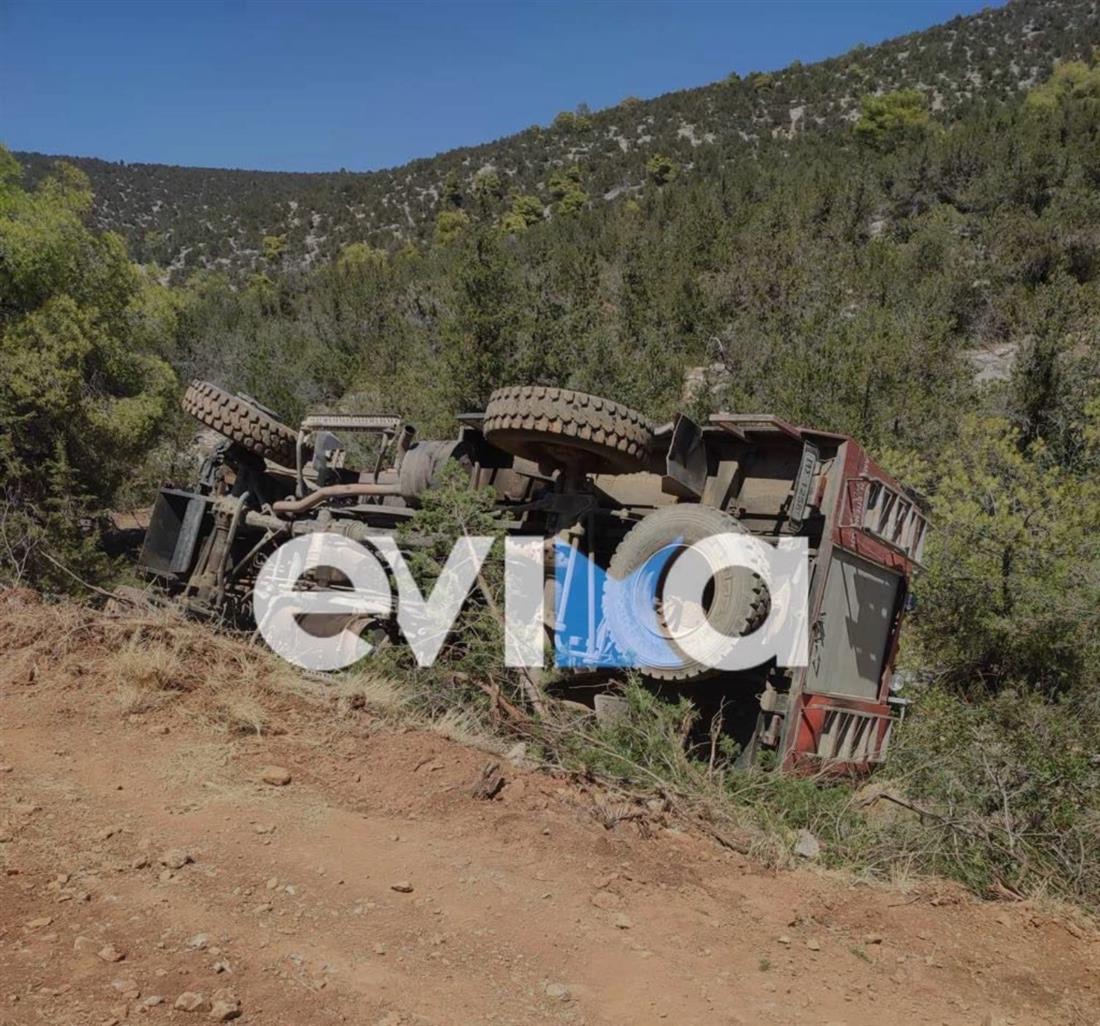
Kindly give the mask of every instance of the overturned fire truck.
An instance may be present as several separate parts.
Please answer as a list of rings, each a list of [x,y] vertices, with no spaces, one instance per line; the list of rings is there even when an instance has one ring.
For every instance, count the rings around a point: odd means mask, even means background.
[[[640,570],[657,552],[675,553],[708,535],[744,532],[773,545],[786,538],[805,538],[809,554],[808,665],[786,668],[771,660],[748,671],[718,672],[687,656],[675,663],[639,667],[654,686],[686,691],[703,707],[719,700],[746,763],[769,751],[778,766],[800,772],[866,772],[885,758],[901,700],[892,690],[892,670],[913,573],[919,566],[928,526],[920,498],[886,474],[850,436],[793,426],[775,416],[717,413],[701,424],[682,413],[662,426],[610,399],[552,387],[520,386],[497,389],[482,412],[460,416],[453,440],[423,440],[397,417],[372,415],[311,415],[294,431],[253,398],[194,381],[182,400],[186,411],[225,439],[204,463],[197,485],[160,489],[139,562],[160,588],[195,611],[238,623],[247,622],[258,572],[273,550],[288,539],[317,532],[336,532],[366,546],[407,522],[450,461],[465,467],[473,487],[494,489],[497,512],[507,532],[542,536],[566,553],[548,583],[545,609],[549,640],[568,679],[601,679],[600,629],[571,636],[564,615],[580,594],[589,621],[608,615],[595,592]],[[717,571],[706,587],[704,621],[727,636],[750,635],[767,615],[769,596],[759,577],[743,567]],[[644,611],[671,640],[683,635],[672,607]]]

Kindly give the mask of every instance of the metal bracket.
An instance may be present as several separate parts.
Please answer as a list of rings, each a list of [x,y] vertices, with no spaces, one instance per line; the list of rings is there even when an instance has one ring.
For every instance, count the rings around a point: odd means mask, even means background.
[[[697,500],[701,497],[706,486],[708,471],[707,453],[702,428],[690,418],[681,414],[675,420],[665,459],[665,473],[662,480],[662,487],[665,492],[684,498]]]
[[[796,531],[801,530],[810,506],[810,495],[814,478],[820,457],[820,452],[817,446],[807,440],[803,445],[801,458],[788,513],[789,524]]]

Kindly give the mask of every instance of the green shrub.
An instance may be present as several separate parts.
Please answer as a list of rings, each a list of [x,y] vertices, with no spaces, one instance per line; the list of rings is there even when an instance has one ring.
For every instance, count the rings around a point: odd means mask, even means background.
[[[476,583],[434,664],[425,668],[417,665],[408,646],[400,645],[384,650],[381,660],[372,656],[371,665],[399,675],[412,708],[431,719],[450,713],[460,714],[489,729],[499,708],[497,696],[510,704],[519,702],[521,689],[514,672],[503,667],[504,635],[502,614],[503,590],[502,543],[498,542],[487,556]],[[408,567],[425,597],[431,592],[457,541],[467,535],[502,538],[502,528],[493,509],[496,497],[492,489],[472,489],[467,469],[453,461],[445,467],[437,483],[422,496],[422,504],[397,536],[408,543]]]
[[[908,828],[909,842],[897,855],[918,858],[921,869],[957,878],[982,894],[999,885],[1028,895],[1045,893],[1076,900],[1093,909],[1100,907],[1100,698],[1094,688],[1080,686],[1049,702],[1025,690],[1006,690],[995,696],[960,694],[939,686],[921,697],[911,718],[898,733],[888,773],[925,814]]]
[[[926,101],[922,93],[914,89],[905,89],[879,95],[870,95],[863,98],[861,116],[853,128],[857,138],[879,150],[891,151],[903,144],[921,138],[927,131],[930,124]]]
[[[98,521],[121,484],[134,473],[168,408],[177,386],[173,371],[154,351],[165,348],[173,309],[152,302],[152,287],[128,260],[122,240],[111,234],[96,235],[84,226],[92,198],[82,174],[63,164],[31,193],[22,189],[10,171],[12,158],[0,147],[0,330],[0,567],[0,575],[71,591],[77,576],[103,571],[95,545]]]
[[[679,170],[677,164],[668,156],[661,154],[656,154],[648,159],[646,163],[646,170],[651,182],[660,187],[666,185],[676,178]]]
[[[963,688],[979,684],[991,689],[1013,685],[1052,694],[1082,680],[1095,680],[1100,606],[1100,550],[1095,529],[1096,485],[1090,478],[1079,478],[1052,461],[1042,441],[1021,448],[1019,433],[1002,419],[966,418],[961,425],[958,444],[942,458],[928,462],[934,526],[929,542],[928,571],[917,579],[918,614],[912,622],[915,658]]]

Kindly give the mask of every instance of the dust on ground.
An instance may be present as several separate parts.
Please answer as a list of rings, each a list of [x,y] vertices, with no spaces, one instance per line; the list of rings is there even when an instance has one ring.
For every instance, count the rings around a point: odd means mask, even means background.
[[[253,685],[250,655],[230,666],[244,693],[236,705],[212,701],[201,680],[218,674],[199,660],[186,685],[169,686],[202,642],[144,647],[88,624],[89,614],[56,614],[17,594],[0,603],[0,1024],[95,1024],[222,1021],[293,1026],[347,1022],[369,1026],[744,1024],[1019,1026],[1100,1023],[1100,936],[1079,919],[1031,903],[983,903],[946,884],[882,887],[811,869],[776,872],[654,816],[617,821],[583,785],[502,763],[505,786],[490,800],[474,796],[489,754],[426,731],[401,730],[351,702],[334,718],[307,697]]]

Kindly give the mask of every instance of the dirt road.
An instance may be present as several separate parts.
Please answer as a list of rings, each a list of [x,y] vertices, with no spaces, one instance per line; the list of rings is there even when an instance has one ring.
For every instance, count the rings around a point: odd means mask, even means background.
[[[1100,1021],[1100,942],[1089,929],[1031,905],[979,903],[945,884],[898,890],[813,871],[773,872],[660,823],[613,822],[597,796],[558,780],[505,765],[506,785],[491,801],[474,798],[470,790],[489,756],[430,733],[393,731],[360,712],[338,729],[295,700],[280,701],[267,736],[232,735],[208,721],[193,690],[138,714],[72,650],[50,665],[19,666],[0,681],[0,1023],[71,1026],[132,1021],[186,1023],[233,1017],[256,1024],[454,1024],[720,1024],[1094,1024]],[[290,772],[287,785],[262,782],[270,764]]]

